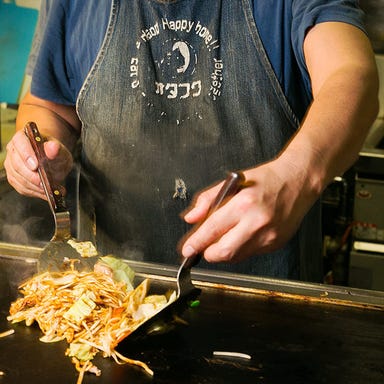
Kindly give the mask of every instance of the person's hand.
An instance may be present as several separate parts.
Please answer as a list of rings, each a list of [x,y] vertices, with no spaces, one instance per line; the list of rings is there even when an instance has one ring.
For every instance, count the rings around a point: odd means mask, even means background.
[[[4,164],[9,184],[14,187],[16,191],[23,195],[41,198],[46,200],[46,196],[42,187],[39,175],[37,171],[38,165],[37,159],[27,137],[22,130],[15,133],[15,134],[6,147],[7,152]],[[46,155],[49,160],[50,171],[55,183],[62,183],[67,175],[70,171],[73,165],[73,159],[71,154],[66,147],[56,140],[50,139],[44,143],[44,148]]]
[[[310,187],[301,170],[296,169],[294,165],[285,163],[279,160],[273,161],[243,172],[246,179],[246,185],[224,205],[206,218],[209,208],[220,188],[222,183],[206,190],[198,195],[195,205],[184,217],[185,221],[196,226],[183,240],[181,252],[185,258],[201,252],[208,262],[236,262],[253,255],[268,253],[281,248],[293,236],[305,214],[318,196]]]

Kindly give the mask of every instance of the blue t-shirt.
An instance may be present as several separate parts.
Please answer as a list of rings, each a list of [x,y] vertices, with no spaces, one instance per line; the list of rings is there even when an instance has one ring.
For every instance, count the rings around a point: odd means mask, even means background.
[[[68,105],[75,105],[78,94],[96,58],[103,41],[110,14],[111,0],[94,1],[74,0],[43,0],[31,55],[27,72],[32,75],[31,93],[41,98]],[[256,25],[269,59],[291,107],[299,119],[303,117],[312,98],[310,82],[303,54],[303,43],[306,32],[315,24],[328,21],[346,22],[364,30],[361,11],[358,7],[356,0],[253,0],[253,11]]]

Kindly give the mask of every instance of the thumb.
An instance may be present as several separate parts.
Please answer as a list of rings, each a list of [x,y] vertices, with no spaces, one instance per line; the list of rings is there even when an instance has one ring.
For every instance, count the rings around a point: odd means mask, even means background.
[[[44,150],[46,155],[48,159],[52,160],[56,158],[58,155],[60,151],[60,149],[62,145],[60,142],[53,140],[49,140],[44,143]]]

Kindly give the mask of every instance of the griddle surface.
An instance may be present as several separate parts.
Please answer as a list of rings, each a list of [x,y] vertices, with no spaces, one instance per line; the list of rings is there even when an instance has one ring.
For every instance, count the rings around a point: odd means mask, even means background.
[[[286,299],[262,295],[230,291],[218,288],[203,287],[200,297],[200,307],[187,309],[182,316],[188,325],[178,324],[167,333],[135,341],[128,338],[121,343],[118,350],[128,357],[140,359],[148,364],[155,373],[153,378],[149,377],[139,368],[127,365],[117,365],[112,359],[96,358],[95,363],[103,371],[101,376],[86,375],[83,384],[99,383],[132,384],[149,383],[238,384],[242,383],[269,384],[310,384],[336,382],[340,384],[358,384],[367,382],[378,384],[384,382],[384,311]],[[0,332],[11,328],[15,328],[15,333],[0,340],[0,370],[6,372],[0,379],[0,384],[41,383],[67,384],[76,382],[77,374],[68,357],[64,356],[66,343],[45,344],[38,340],[41,334],[37,326],[27,327],[23,324],[10,325],[6,320],[9,304],[15,292],[0,283]],[[251,360],[219,358],[213,355],[214,351],[242,352],[251,355]]]

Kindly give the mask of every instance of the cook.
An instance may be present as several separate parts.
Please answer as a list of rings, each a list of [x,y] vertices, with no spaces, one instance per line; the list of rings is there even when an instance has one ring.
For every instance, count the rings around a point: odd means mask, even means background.
[[[179,263],[175,250],[180,240],[180,251],[185,258],[201,251],[209,267],[250,274],[315,281],[321,280],[320,194],[334,177],[343,173],[355,160],[366,134],[378,111],[378,82],[373,53],[362,23],[362,13],[353,0],[242,1],[204,0],[149,1],[145,0],[93,2],[89,1],[43,0],[28,69],[32,77],[31,89],[21,102],[17,119],[17,132],[7,146],[5,166],[9,183],[23,195],[45,198],[36,169],[37,163],[31,147],[21,130],[26,122],[34,120],[47,139],[45,149],[59,180],[64,180],[75,160],[80,169],[81,237],[93,236],[100,251],[134,259]],[[210,204],[229,170],[241,170],[246,177],[246,186],[221,208],[204,221]],[[193,224],[199,228],[183,237]]]

